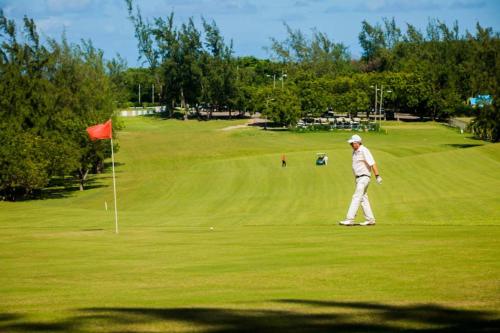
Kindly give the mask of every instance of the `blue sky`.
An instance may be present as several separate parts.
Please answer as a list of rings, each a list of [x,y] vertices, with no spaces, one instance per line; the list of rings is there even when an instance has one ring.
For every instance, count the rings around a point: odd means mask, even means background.
[[[358,38],[362,20],[365,19],[372,23],[381,22],[383,17],[395,18],[399,26],[404,27],[406,22],[410,23],[424,30],[429,18],[437,18],[450,24],[457,19],[463,32],[467,29],[473,31],[477,20],[483,25],[493,27],[495,31],[500,31],[500,0],[353,0],[349,1],[325,0],[134,0],[140,6],[144,17],[151,19],[158,16],[166,17],[171,11],[175,11],[177,24],[192,16],[199,23],[201,16],[215,20],[221,29],[226,40],[233,39],[236,55],[253,55],[259,57],[269,57],[264,47],[270,45],[270,37],[282,39],[286,36],[283,22],[287,22],[293,29],[300,29],[308,33],[314,28],[326,33],[334,40],[346,44],[353,57],[359,57],[361,53]],[[127,17],[126,7],[123,0],[0,0],[0,7],[9,18],[21,20],[24,15],[34,18],[43,36],[59,38],[65,28],[68,39],[74,43],[84,39],[91,39],[96,46],[104,50],[106,57],[110,58],[119,53],[128,61],[129,66],[139,66],[138,55],[132,26]]]

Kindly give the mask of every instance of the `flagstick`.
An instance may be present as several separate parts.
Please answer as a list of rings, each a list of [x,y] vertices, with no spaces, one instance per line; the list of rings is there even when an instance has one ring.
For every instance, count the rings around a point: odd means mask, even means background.
[[[119,233],[118,228],[118,218],[117,209],[116,190],[115,170],[114,160],[113,141],[111,137],[111,142],[112,162],[112,168],[113,178],[114,198],[115,218],[115,233],[117,234]]]

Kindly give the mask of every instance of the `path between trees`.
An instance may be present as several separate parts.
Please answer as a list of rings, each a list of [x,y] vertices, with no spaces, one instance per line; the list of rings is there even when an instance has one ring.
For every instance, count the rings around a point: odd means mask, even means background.
[[[252,118],[244,124],[237,125],[231,126],[226,127],[221,129],[223,131],[228,131],[245,128],[252,126],[258,126],[265,123],[266,121],[265,119],[259,118]]]

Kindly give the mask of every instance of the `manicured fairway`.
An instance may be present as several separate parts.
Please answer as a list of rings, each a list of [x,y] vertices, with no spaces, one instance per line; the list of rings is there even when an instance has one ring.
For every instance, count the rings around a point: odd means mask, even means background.
[[[120,150],[116,157],[120,235],[114,235],[113,210],[105,211],[105,200],[112,207],[111,173],[93,178],[92,188],[81,193],[52,189],[43,200],[20,202],[0,202],[0,332],[36,331],[53,332],[236,332],[367,332],[443,330],[494,331],[500,329],[500,145],[475,140],[436,123],[386,123],[387,134],[361,134],[377,160],[384,182],[382,186],[370,185],[369,193],[378,224],[374,227],[340,227],[336,223],[344,217],[353,189],[349,145],[345,142],[351,133],[295,133],[247,128],[221,131],[241,121],[185,122],[147,118],[123,119],[125,128],[120,134]],[[315,167],[315,152],[327,152],[330,158],[328,167]],[[288,167],[281,168],[281,153],[287,154]]]

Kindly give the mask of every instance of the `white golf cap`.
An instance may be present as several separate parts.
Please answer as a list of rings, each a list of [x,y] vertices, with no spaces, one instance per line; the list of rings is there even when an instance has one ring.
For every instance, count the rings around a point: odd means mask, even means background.
[[[351,143],[356,142],[361,143],[362,141],[361,137],[358,135],[354,135],[346,142]]]

